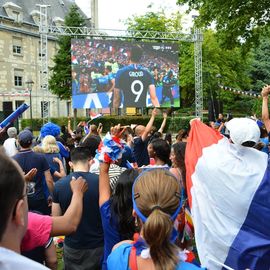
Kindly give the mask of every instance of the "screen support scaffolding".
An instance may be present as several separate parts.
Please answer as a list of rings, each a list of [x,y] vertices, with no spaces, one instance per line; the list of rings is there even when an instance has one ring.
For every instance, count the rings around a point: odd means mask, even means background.
[[[87,27],[73,27],[48,25],[47,11],[48,5],[40,5],[40,33],[42,54],[41,59],[46,60],[46,66],[42,61],[41,68],[41,83],[44,94],[43,104],[48,104],[44,106],[43,119],[44,123],[49,121],[49,106],[48,99],[44,97],[48,94],[48,61],[47,59],[48,51],[47,45],[48,35],[52,36],[84,36],[92,39],[93,37],[103,39],[113,38],[118,39],[138,39],[153,40],[158,42],[165,41],[181,41],[194,43],[194,55],[195,77],[195,113],[196,117],[200,117],[202,120],[203,102],[203,93],[202,70],[202,49],[203,35],[200,29],[195,29],[193,34],[186,34],[178,32],[166,32],[148,31],[126,30],[100,29],[95,29]],[[46,57],[43,58],[43,52]]]
[[[49,121],[50,117],[49,99],[48,82],[48,18],[47,13],[49,5],[37,5],[40,9],[40,23],[39,27],[40,39],[40,61],[41,65],[40,76],[40,85],[42,94],[42,98],[43,100],[41,105],[42,113],[43,124],[47,123]]]

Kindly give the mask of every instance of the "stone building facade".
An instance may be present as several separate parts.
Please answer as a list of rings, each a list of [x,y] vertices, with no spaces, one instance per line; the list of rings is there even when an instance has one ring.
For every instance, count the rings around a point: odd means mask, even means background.
[[[35,4],[45,4],[52,5],[48,9],[49,24],[63,25],[64,18],[74,1],[70,0],[49,0],[43,1],[29,0],[25,1],[21,0],[14,0],[8,1],[0,0],[0,110],[8,115],[24,102],[30,104],[30,93],[32,102],[32,112],[33,118],[42,118],[42,104],[44,97],[40,85],[40,72],[41,68],[40,63],[41,54],[40,50],[39,19],[39,7]],[[62,101],[56,96],[49,92],[48,101],[49,101],[50,115],[53,117],[67,116],[71,111],[71,101]],[[57,38],[49,35],[48,40],[48,68],[53,66],[52,58],[57,51]],[[23,114],[23,118],[30,118],[30,109]],[[26,83],[33,80],[33,84]]]

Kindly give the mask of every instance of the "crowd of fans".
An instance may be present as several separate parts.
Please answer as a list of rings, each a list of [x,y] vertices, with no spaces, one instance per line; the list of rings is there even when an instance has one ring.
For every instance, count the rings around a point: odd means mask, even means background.
[[[9,138],[5,140],[0,155],[0,269],[45,269],[45,265],[52,269],[57,269],[57,258],[52,236],[65,235],[63,257],[65,269],[199,269],[200,265],[194,240],[194,229],[190,221],[190,210],[187,198],[185,155],[186,142],[189,135],[188,130],[180,130],[175,138],[169,133],[163,134],[167,119],[167,114],[163,112],[163,122],[159,129],[153,126],[158,110],[153,108],[148,125],[114,126],[103,139],[104,130],[101,125],[88,125],[80,122],[75,130],[71,130],[70,119],[67,125],[61,128],[53,123],[46,124],[42,127],[38,138],[34,138],[32,131],[28,127],[17,134],[17,130],[13,127],[1,131],[1,137],[6,131]],[[252,147],[269,154],[269,141],[270,123],[268,111],[268,97],[270,87],[265,87],[262,92],[263,101],[262,120],[254,119],[261,131],[261,139],[256,142],[244,142],[243,146]],[[229,138],[227,124],[231,119],[225,119],[221,113],[215,122],[208,125]],[[115,160],[113,155],[118,153],[120,141],[122,145],[122,157]],[[30,259],[20,256],[19,252]]]
[[[80,40],[75,40],[72,45],[72,59],[73,81],[73,90],[78,88],[73,94],[108,91],[111,89],[113,82],[111,82],[114,78],[118,70],[125,66],[129,65],[130,48],[130,44],[111,43],[100,43],[97,41],[83,41],[84,45]],[[147,47],[144,47],[144,53],[141,60],[141,65],[152,73],[155,79],[156,86],[162,84],[163,77],[171,70],[176,78],[178,73],[178,64],[168,58],[168,52],[167,54],[161,50],[156,51]]]

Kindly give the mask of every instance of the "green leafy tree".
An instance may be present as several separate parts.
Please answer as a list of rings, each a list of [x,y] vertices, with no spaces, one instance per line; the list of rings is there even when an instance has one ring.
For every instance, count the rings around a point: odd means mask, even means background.
[[[54,63],[54,67],[50,69],[51,75],[49,82],[49,88],[52,93],[57,95],[62,99],[70,99],[71,95],[71,87],[72,83],[71,74],[71,39],[74,37],[68,36],[60,36],[58,41],[59,49],[57,53],[53,58]],[[68,14],[65,18],[65,26],[72,27],[81,27],[85,26],[85,18],[81,14],[77,6],[72,5]]]
[[[131,16],[133,17],[127,19],[125,23],[127,26],[129,30],[146,31],[168,32],[180,31],[182,28],[180,23],[181,19],[181,17],[179,13],[177,13],[171,14],[170,18],[167,18],[163,9],[162,11],[156,13],[150,11],[145,14],[146,15],[140,16]],[[150,5],[149,8],[151,7]]]
[[[252,50],[253,59],[251,63],[251,69],[250,74],[252,81],[252,89],[258,92],[260,92],[263,86],[267,84],[270,84],[270,61],[269,63],[270,55],[270,42],[269,33],[268,31],[268,35],[266,35],[261,38],[259,46],[253,49]]]
[[[216,33],[211,30],[204,31],[203,52],[203,80],[204,104],[206,109],[208,105],[208,100],[213,99],[220,99],[224,102],[226,111],[235,109],[235,104],[241,103],[241,109],[246,102],[243,101],[243,97],[225,91],[221,91],[218,84],[217,74],[221,74],[220,83],[239,89],[249,89],[250,85],[249,73],[250,61],[250,53],[243,56],[239,48],[229,49],[224,48],[218,39]],[[181,106],[194,109],[195,93],[194,48],[194,44],[186,42],[179,42],[179,61],[180,73],[179,77],[181,96]],[[181,26],[179,16],[170,16],[168,20],[163,12],[157,13],[149,12],[142,16],[134,16],[127,21],[128,29],[144,31],[161,31],[161,32],[181,30]],[[249,104],[247,109],[249,109],[253,106]],[[173,26],[169,28],[167,25]]]
[[[204,107],[206,110],[210,100],[219,100],[223,102],[225,112],[237,111],[236,109],[247,112],[251,110],[253,99],[248,98],[226,91],[224,91],[219,88],[219,84],[238,89],[250,89],[250,80],[249,76],[251,56],[248,54],[244,57],[240,49],[238,48],[230,49],[226,49],[222,46],[217,37],[215,32],[211,30],[208,30],[204,32],[202,67],[203,71],[203,85]],[[195,97],[195,87],[194,83],[195,79],[194,74],[194,44],[182,43],[180,49],[180,81],[181,89],[182,105],[189,107],[194,103]],[[221,78],[218,78],[217,74],[221,74]]]
[[[218,31],[223,38],[227,47],[232,47],[246,40],[246,45],[251,45],[251,43],[257,43],[261,34],[265,31],[266,27],[270,25],[270,5],[268,0],[247,1],[233,0],[219,1],[221,0],[178,0],[177,4],[188,4],[191,9],[195,9],[199,11],[200,15],[197,19],[197,23],[202,26],[208,26],[213,22],[214,22]]]

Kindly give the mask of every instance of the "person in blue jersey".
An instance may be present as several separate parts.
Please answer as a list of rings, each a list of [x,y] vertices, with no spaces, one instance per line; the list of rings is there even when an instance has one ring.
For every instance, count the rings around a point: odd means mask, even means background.
[[[19,164],[23,171],[26,174],[35,169],[36,173],[32,179],[27,183],[28,189],[27,197],[30,210],[37,211],[49,215],[51,211],[48,200],[48,189],[52,193],[54,188],[54,184],[49,165],[44,155],[42,154],[33,152],[31,148],[32,145],[33,135],[29,130],[24,130],[19,133],[18,138],[18,142],[20,146],[20,150],[17,154],[13,156],[13,159]]]
[[[174,105],[174,100],[172,92],[172,88],[177,82],[176,78],[174,77],[173,72],[172,70],[169,70],[166,76],[163,77],[162,81],[163,85],[162,92],[161,106],[164,103],[166,98],[168,97],[170,99],[171,107],[175,106]]]
[[[77,95],[79,93],[80,85],[78,80],[77,79],[77,74],[75,70],[72,70],[72,95]]]
[[[141,173],[136,179],[133,185],[132,191],[133,209],[133,214],[140,229],[140,233],[134,242],[126,240],[121,242],[116,245],[107,260],[107,266],[108,270],[121,269],[139,270],[144,269],[154,269],[159,270],[163,269],[170,270],[195,270],[200,268],[191,263],[185,262],[180,250],[173,242],[176,234],[173,224],[182,206],[181,186],[179,182],[168,170],[162,169],[148,169]]]
[[[153,75],[145,68],[139,64],[143,53],[142,49],[138,46],[134,46],[131,50],[130,55],[130,64],[127,66],[122,68],[116,73],[114,93],[113,96],[113,108],[119,108],[122,102],[122,96],[123,98],[123,107],[147,107],[147,94],[149,93],[151,100],[152,105],[155,107],[159,107],[159,102],[156,93],[156,88],[155,88]]]
[[[113,246],[122,240],[131,239],[133,238],[133,235],[136,231],[135,220],[132,214],[132,199],[131,197],[132,185],[134,181],[138,175],[138,171],[134,169],[129,169],[124,171],[120,176],[116,184],[114,193],[112,194],[110,183],[109,173],[110,163],[100,163],[99,188],[99,203],[103,229],[104,233],[104,253],[102,267],[103,270],[107,270],[107,259],[112,250]]]
[[[100,92],[108,92],[108,93],[113,91],[115,84],[115,77],[113,73],[112,72],[112,67],[110,66],[106,66],[104,70],[103,76],[95,79],[94,80],[97,86],[97,91]]]

